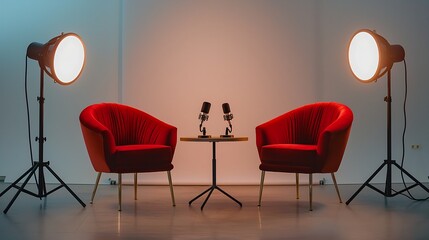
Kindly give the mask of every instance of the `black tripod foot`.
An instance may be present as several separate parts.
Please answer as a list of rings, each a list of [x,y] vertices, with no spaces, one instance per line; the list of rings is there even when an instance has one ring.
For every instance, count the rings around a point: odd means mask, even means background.
[[[237,203],[241,207],[242,207],[242,203],[236,199],[226,192],[216,185],[213,185],[201,193],[191,200],[189,201],[189,205],[191,205],[194,201],[202,196],[208,192],[209,192],[203,203],[201,207],[201,210],[203,210],[203,209],[211,195],[215,189],[219,191]]]
[[[23,192],[40,199],[46,197],[50,194],[63,187],[67,189],[83,207],[86,207],[85,203],[80,199],[50,167],[48,162],[35,162],[31,168],[29,169],[8,187],[2,192],[0,193],[0,197],[2,196],[12,188],[17,188],[18,190],[3,212],[6,214],[15,201],[19,195]],[[45,167],[61,184],[61,185],[48,192],[47,193],[45,179],[43,170]],[[34,193],[30,191],[25,189],[25,187],[28,183],[30,179],[35,173],[39,169],[38,176],[39,174],[39,181],[35,181],[38,189],[38,193]],[[24,177],[25,179],[22,185],[18,187],[18,184]]]
[[[393,160],[385,160],[383,164],[381,164],[379,168],[367,179],[365,183],[361,185],[359,189],[354,193],[346,203],[348,206],[352,200],[362,191],[364,187],[369,187],[375,191],[386,197],[393,197],[405,191],[407,191],[417,186],[419,186],[429,193],[429,189],[408,172],[402,167]],[[414,181],[414,184],[403,189],[399,191],[393,190],[392,186],[391,175],[392,166],[394,166],[407,176]],[[377,188],[370,184],[371,180],[386,166],[387,166],[388,177],[386,178],[385,189],[384,191]]]

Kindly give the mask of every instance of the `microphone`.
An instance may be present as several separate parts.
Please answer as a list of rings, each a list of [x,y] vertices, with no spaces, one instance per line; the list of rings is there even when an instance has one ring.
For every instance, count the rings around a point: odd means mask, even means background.
[[[198,119],[200,119],[203,123],[203,121],[207,121],[209,117],[208,115],[211,105],[211,103],[207,102],[203,102],[201,109],[201,113],[199,115]]]
[[[228,103],[223,103],[222,106],[223,111],[224,115],[224,120],[229,121],[233,119],[233,114],[231,112],[230,107]]]
[[[224,115],[223,117],[225,121],[229,121],[228,122],[229,127],[226,127],[225,131],[225,135],[221,135],[221,137],[233,137],[233,135],[229,135],[229,133],[232,133],[232,126],[231,121],[233,118],[233,114],[231,112],[230,108],[229,103],[223,103],[222,106],[223,111]]]
[[[210,135],[206,135],[206,128],[202,126],[204,121],[208,121],[209,116],[208,115],[211,105],[211,103],[207,102],[203,102],[200,113],[198,119],[202,121],[201,122],[199,126],[200,132],[201,132],[204,134],[197,137],[202,138],[207,138],[211,137]]]

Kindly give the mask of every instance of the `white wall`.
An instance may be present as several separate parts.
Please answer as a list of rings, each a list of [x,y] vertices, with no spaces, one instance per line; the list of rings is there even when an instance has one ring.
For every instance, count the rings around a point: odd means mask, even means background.
[[[313,1],[226,1],[129,1],[48,1],[16,1],[8,0],[0,2],[0,92],[0,107],[4,113],[0,121],[0,175],[7,175],[7,181],[15,180],[29,165],[23,86],[25,48],[33,41],[45,42],[62,31],[79,33],[86,42],[88,54],[87,65],[81,79],[73,85],[62,87],[46,79],[46,158],[65,181],[72,183],[93,183],[94,173],[88,159],[79,128],[78,116],[82,108],[94,102],[115,101],[138,107],[177,127],[179,137],[199,134],[197,117],[203,101],[212,102],[209,121],[204,123],[211,135],[221,135],[226,125],[222,118],[221,104],[229,101],[234,117],[234,134],[248,136],[248,142],[218,144],[218,182],[222,184],[257,184],[259,180],[258,160],[254,132],[255,126],[284,112],[304,104],[317,101],[338,101],[349,105],[355,113],[355,119],[348,147],[337,177],[340,183],[363,182],[385,158],[385,104],[386,80],[382,79],[373,84],[363,84],[353,79],[348,69],[346,55],[347,44],[352,33],[361,28],[375,29],[392,43],[400,44],[405,47],[409,73],[409,88],[406,168],[422,181],[427,181],[428,169],[429,130],[425,128],[429,115],[424,109],[429,109],[424,97],[428,84],[424,57],[428,56],[429,31],[427,31],[429,3],[425,1],[341,1],[337,0]],[[211,148],[210,144],[178,142],[174,162],[173,179],[176,184],[208,184],[211,179]],[[401,159],[401,109],[403,93],[403,64],[395,64],[393,71],[394,159]],[[38,77],[37,62],[29,61],[30,98],[33,122],[33,136],[37,136],[37,113]],[[141,183],[167,183],[165,174],[141,174]],[[285,174],[267,174],[267,183],[291,182],[294,178]],[[410,144],[421,144],[421,150],[411,151]],[[376,181],[383,182],[384,178],[378,177]]]
[[[212,102],[209,121],[205,123],[210,135],[222,135],[226,125],[223,119],[221,104],[229,101],[234,116],[233,123],[234,135],[249,136],[249,141],[242,143],[218,143],[218,178],[220,183],[237,184],[258,182],[260,172],[258,168],[259,162],[255,145],[255,126],[283,112],[299,105],[315,101],[316,89],[314,63],[314,50],[316,38],[313,28],[315,23],[314,14],[314,2],[292,1],[270,4],[260,1],[180,1],[167,4],[156,1],[125,1],[124,10],[123,70],[124,74],[123,102],[140,108],[178,127],[178,136],[198,136],[198,115],[203,101]],[[174,163],[175,167],[173,174],[176,184],[205,183],[211,182],[211,144],[178,142]],[[145,181],[160,181],[153,176],[147,176]],[[159,177],[165,181],[164,173]],[[293,21],[299,21],[299,25]]]

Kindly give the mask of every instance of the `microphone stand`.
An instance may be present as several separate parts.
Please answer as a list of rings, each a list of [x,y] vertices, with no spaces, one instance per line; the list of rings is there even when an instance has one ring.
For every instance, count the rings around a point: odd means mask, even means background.
[[[208,119],[208,116],[202,115],[200,115],[201,122],[199,126],[199,129],[201,133],[202,131],[203,135],[199,135],[198,138],[208,138],[212,137],[210,135],[206,135],[206,128],[204,127],[202,127],[204,121]]]
[[[229,127],[226,127],[225,131],[225,135],[221,135],[221,137],[234,137],[234,135],[229,135],[229,133],[232,133],[232,125],[229,119],[228,121]]]

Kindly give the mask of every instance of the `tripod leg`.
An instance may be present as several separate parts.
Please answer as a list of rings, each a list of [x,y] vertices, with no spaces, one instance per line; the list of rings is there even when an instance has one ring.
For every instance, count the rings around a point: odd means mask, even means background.
[[[392,163],[401,171],[404,173],[410,178],[417,184],[421,187],[428,192],[429,192],[429,189],[425,186],[413,176],[398,164],[396,162]]]
[[[365,183],[361,185],[361,186],[352,196],[346,203],[346,205],[350,205],[349,204],[360,192],[364,187],[368,185],[371,180],[376,176],[383,167],[387,164],[386,161],[384,163],[380,165],[380,166],[368,179]]]
[[[207,196],[201,207],[201,209],[202,211],[204,207],[211,195],[215,188],[213,186],[212,188],[211,186],[210,191]]]
[[[30,168],[23,174],[14,182],[8,186],[5,190],[0,193],[0,198],[3,195],[9,190],[13,187],[17,185],[16,184],[28,174],[31,172],[31,174],[34,174],[35,170],[36,167],[37,169],[37,165],[36,164],[32,164],[34,165]]]
[[[35,164],[31,169],[31,173],[30,171],[29,173],[23,184],[21,186],[18,191],[13,198],[9,203],[8,205],[3,212],[6,214],[20,193],[21,193],[28,182],[29,180],[37,169],[38,169],[39,165]],[[29,171],[25,172],[28,173],[28,172]],[[24,174],[23,176],[25,176]]]
[[[217,189],[225,195],[234,201],[242,207],[242,203],[240,202],[236,199],[220,188],[221,187],[216,186],[215,188]]]
[[[86,207],[85,203],[69,188],[67,184],[66,185],[64,181],[62,181],[62,180],[50,167],[49,165],[45,165],[45,166],[58,181],[68,190],[83,207]]]
[[[201,193],[197,196],[193,198],[193,199],[189,201],[189,205],[193,204],[191,203],[193,202],[200,197],[212,189],[214,187],[209,187],[208,189]]]

